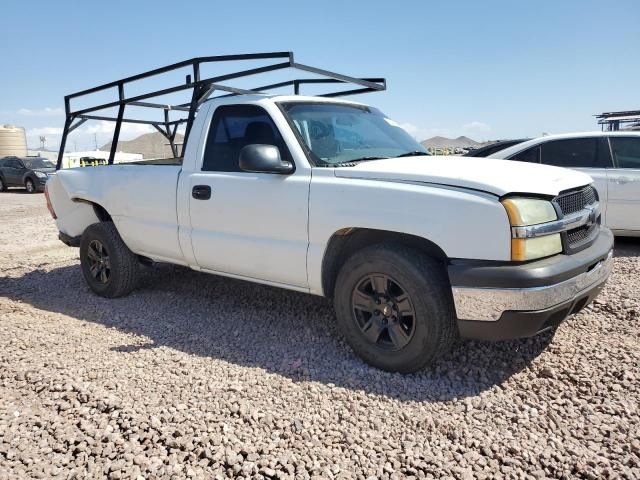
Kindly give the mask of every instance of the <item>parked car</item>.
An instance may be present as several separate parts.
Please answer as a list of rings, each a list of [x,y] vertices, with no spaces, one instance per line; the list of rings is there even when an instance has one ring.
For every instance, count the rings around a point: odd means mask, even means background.
[[[491,144],[468,151],[464,156],[477,157],[487,157],[492,154],[518,144],[526,141],[531,139],[511,139],[509,140],[499,140]]]
[[[599,225],[599,208],[589,175],[566,169],[498,160],[431,156],[395,122],[373,107],[327,96],[254,95],[237,89],[236,94],[201,100],[194,94],[190,109],[196,118],[187,121],[186,149],[181,164],[124,164],[62,170],[47,184],[47,202],[65,244],[80,247],[81,270],[89,287],[98,295],[110,298],[126,295],[136,287],[140,263],[170,262],[200,271],[332,298],[339,326],[353,350],[367,362],[385,370],[407,372],[417,371],[446,352],[457,337],[494,340],[531,336],[554,327],[592,301],[603,287],[612,267],[612,233]],[[89,90],[111,89],[116,82],[125,93],[126,79]],[[205,80],[195,84],[196,93],[209,89]],[[328,73],[344,82],[347,76]]]
[[[11,156],[0,159],[0,192],[5,190],[9,187],[24,187],[30,193],[34,193],[38,191],[44,191],[45,184],[51,175],[55,175],[55,165],[47,159],[39,157],[22,157]]]
[[[489,157],[515,160],[532,163],[539,163],[575,169],[587,173],[594,179],[602,211],[603,223],[617,235],[624,236],[640,236],[640,132],[619,131],[615,132],[593,132],[546,136],[528,141],[495,153]]]

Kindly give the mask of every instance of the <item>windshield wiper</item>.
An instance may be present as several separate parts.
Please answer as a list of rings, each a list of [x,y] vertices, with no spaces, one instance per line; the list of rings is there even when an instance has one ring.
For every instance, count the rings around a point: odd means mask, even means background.
[[[354,159],[353,159],[346,162],[344,163],[356,163],[375,160],[386,159],[390,158],[391,157],[381,156],[366,156]]]
[[[428,152],[420,151],[410,151],[412,152],[407,152],[397,156],[397,158],[403,157],[418,156],[428,156],[429,154]]]

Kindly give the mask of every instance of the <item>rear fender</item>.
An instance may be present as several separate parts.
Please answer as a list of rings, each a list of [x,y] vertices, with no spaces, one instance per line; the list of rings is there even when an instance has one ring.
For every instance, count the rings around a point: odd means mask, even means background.
[[[66,191],[57,174],[47,182],[47,186],[51,203],[57,217],[56,222],[59,231],[70,237],[75,237],[80,236],[89,225],[100,221],[97,215],[94,207],[94,203],[87,199],[78,196],[70,197]]]

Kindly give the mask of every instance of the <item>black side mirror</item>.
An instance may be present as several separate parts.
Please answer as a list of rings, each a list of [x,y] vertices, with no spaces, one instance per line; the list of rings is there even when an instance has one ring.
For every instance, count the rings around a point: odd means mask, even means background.
[[[241,149],[239,157],[239,166],[242,171],[280,174],[289,174],[293,172],[294,168],[291,162],[284,161],[281,159],[279,150],[276,146],[263,144],[250,144]]]

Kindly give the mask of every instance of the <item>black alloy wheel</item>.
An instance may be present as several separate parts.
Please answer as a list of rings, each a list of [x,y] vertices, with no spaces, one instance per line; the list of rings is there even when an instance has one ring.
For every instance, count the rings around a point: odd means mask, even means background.
[[[103,244],[98,240],[92,240],[87,250],[87,259],[90,272],[97,282],[103,284],[107,284],[109,280],[111,272],[111,265],[109,255]]]
[[[415,332],[415,311],[408,293],[399,283],[388,275],[380,273],[374,273],[364,277],[357,285],[352,294],[352,310],[354,320],[364,336],[370,343],[386,350],[396,351],[405,347],[411,340]]]
[[[31,179],[27,179],[25,182],[25,187],[28,193],[35,193],[36,189],[34,182]]]

